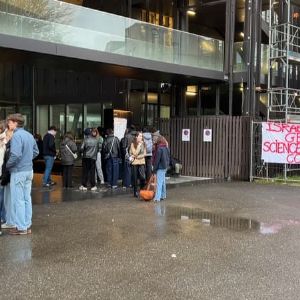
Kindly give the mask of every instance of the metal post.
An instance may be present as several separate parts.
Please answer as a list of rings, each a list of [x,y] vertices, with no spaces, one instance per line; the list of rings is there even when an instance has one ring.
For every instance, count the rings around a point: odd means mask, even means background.
[[[147,126],[147,122],[148,110],[148,88],[149,86],[148,81],[145,81],[144,84],[144,125]]]
[[[251,82],[251,40],[252,42],[251,35],[251,26],[252,12],[251,14],[252,6],[252,0],[246,0],[245,5],[245,13],[244,44],[245,59],[247,71],[246,82],[245,104],[245,109],[243,113],[245,115],[249,115],[250,111],[251,93],[251,87],[252,89]]]
[[[253,152],[254,142],[253,133],[254,123],[252,119],[251,124],[250,141],[250,182],[254,181],[253,180]]]
[[[161,83],[158,83],[158,90],[157,105],[157,118],[160,119],[161,117]]]
[[[127,83],[126,96],[126,109],[129,110],[130,106],[130,101],[131,85],[131,79],[127,79]]]
[[[132,18],[132,0],[128,0],[127,10],[127,14],[128,18]]]
[[[261,35],[262,31],[261,26],[261,19],[262,5],[262,1],[256,1],[256,16],[255,14],[256,24],[255,28],[256,32],[256,51],[257,55],[255,75],[255,79],[256,85],[260,86],[261,66]],[[260,93],[256,92],[254,105],[253,106],[253,116],[255,116],[259,114],[258,105],[260,98]]]
[[[233,93],[233,49],[234,45],[235,23],[235,14],[236,0],[228,0],[226,3],[226,21],[225,44],[225,59],[224,72],[227,77],[228,77],[229,89],[229,107],[228,112],[229,110],[229,115],[232,115]]]
[[[198,117],[201,116],[202,108],[201,90],[201,86],[199,84],[198,86],[198,91],[197,98],[198,96],[197,103],[197,115]]]
[[[35,67],[33,64],[32,69],[32,128],[33,132],[37,132],[36,121],[37,116],[36,113],[36,109],[35,92]]]
[[[218,115],[220,114],[220,85],[217,85],[216,88],[216,109],[215,114]]]
[[[146,12],[146,22],[150,22],[150,16],[149,18],[150,9],[150,5],[149,0],[145,0]]]

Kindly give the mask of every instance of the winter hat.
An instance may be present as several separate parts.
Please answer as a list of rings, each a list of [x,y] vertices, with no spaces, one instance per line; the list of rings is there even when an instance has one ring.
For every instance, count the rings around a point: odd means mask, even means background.
[[[86,128],[84,131],[84,135],[86,135],[87,136],[91,134],[91,128]]]

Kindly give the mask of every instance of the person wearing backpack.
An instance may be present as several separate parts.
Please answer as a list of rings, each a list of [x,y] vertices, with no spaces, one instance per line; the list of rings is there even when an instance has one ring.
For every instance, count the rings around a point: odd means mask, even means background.
[[[112,130],[111,128],[107,130],[108,135],[106,139],[103,144],[103,152],[104,158],[106,162],[106,167],[107,181],[110,187],[113,189],[117,188],[118,181],[119,175],[119,171],[120,149],[120,144],[119,139],[114,135],[113,128]]]
[[[152,136],[150,132],[147,128],[144,128],[143,131],[143,137],[146,149],[145,160],[145,164],[146,180],[148,181],[150,178],[152,174],[152,155],[153,147]]]
[[[63,167],[63,187],[68,188],[74,187],[72,185],[72,175],[75,158],[77,155],[77,147],[74,141],[74,140],[73,136],[71,132],[67,132],[64,136],[64,138],[60,146],[61,162],[61,163]]]
[[[137,185],[138,185],[138,178],[140,182],[140,189],[142,189],[145,185],[145,160],[146,148],[144,143],[143,138],[142,132],[137,132],[134,140],[131,144],[129,153],[130,155],[130,159],[132,168],[133,186],[134,197],[139,197]]]
[[[129,151],[131,144],[133,141],[135,137],[136,132],[134,124],[130,126],[132,127],[126,129],[125,135],[124,136],[121,140],[120,145],[120,149],[123,166],[123,187],[127,188],[131,187],[132,183],[131,163],[129,160]]]
[[[97,130],[89,128],[87,128],[84,132],[85,137],[84,138],[80,151],[82,152],[82,167],[83,165],[82,172],[82,185],[78,188],[82,191],[87,191],[87,187],[88,181],[90,181],[91,187],[91,191],[96,191],[97,189],[95,180],[96,164],[97,155],[99,146],[99,142],[97,138]]]
[[[94,130],[97,130],[97,137],[99,145],[98,150],[96,162],[96,165],[95,180],[97,184],[98,179],[98,177],[102,186],[104,183],[104,177],[102,167],[102,158],[101,153],[104,140],[100,132],[101,132],[101,128],[100,127]]]
[[[166,139],[162,136],[161,136],[157,138],[156,146],[157,150],[154,156],[153,171],[157,178],[157,186],[155,195],[154,200],[154,202],[158,202],[162,200],[165,200],[167,195],[166,192],[166,173],[168,168],[170,164],[170,153]]]

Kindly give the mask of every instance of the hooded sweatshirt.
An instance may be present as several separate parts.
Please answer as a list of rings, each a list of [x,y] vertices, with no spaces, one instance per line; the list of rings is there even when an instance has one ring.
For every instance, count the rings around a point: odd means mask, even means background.
[[[142,134],[144,135],[143,136],[146,149],[146,155],[144,156],[150,157],[148,156],[152,156],[153,146],[152,137],[151,133],[147,132],[146,132]]]

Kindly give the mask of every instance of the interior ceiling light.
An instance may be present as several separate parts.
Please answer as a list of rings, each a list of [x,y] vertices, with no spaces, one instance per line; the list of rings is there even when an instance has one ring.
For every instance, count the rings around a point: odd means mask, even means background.
[[[244,32],[240,32],[240,35],[243,39],[244,37]]]
[[[191,85],[193,86],[187,86],[186,95],[190,96],[194,96],[197,95],[197,86],[195,85]]]
[[[193,10],[187,10],[187,14],[191,16],[195,16],[196,14],[197,13]]]

